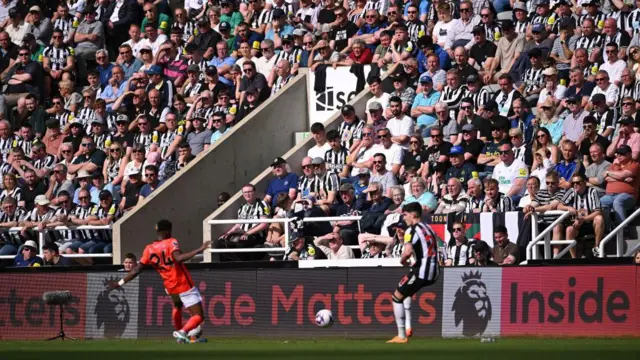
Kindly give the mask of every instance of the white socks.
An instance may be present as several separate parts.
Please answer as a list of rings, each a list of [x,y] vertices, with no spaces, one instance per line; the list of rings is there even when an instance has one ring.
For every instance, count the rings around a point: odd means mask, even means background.
[[[412,328],[411,323],[411,310],[412,298],[408,297],[403,300],[404,311],[405,317],[405,325],[406,329],[410,329]]]
[[[399,303],[394,301],[393,304],[394,314],[398,329],[398,337],[402,339],[406,339],[405,326],[405,308],[403,304],[404,303]]]

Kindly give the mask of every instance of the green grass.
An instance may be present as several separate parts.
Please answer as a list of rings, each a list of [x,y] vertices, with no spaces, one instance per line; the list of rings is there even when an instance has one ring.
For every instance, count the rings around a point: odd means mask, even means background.
[[[408,344],[385,344],[385,340],[356,340],[334,339],[313,340],[215,339],[207,343],[187,344],[181,345],[169,340],[163,341],[143,340],[139,341],[127,340],[110,341],[0,342],[0,359],[5,360],[41,359],[82,360],[119,360],[130,359],[141,360],[148,359],[152,360],[233,359],[279,359],[326,360],[343,359],[364,360],[383,359],[387,360],[414,359],[430,360],[435,359],[455,360],[460,359],[468,360],[483,359],[500,360],[504,359],[515,360],[533,359],[538,360],[563,359],[589,360],[594,359],[617,360],[636,359],[640,351],[640,339],[501,339],[493,343],[482,343],[478,340],[430,339],[414,339]]]

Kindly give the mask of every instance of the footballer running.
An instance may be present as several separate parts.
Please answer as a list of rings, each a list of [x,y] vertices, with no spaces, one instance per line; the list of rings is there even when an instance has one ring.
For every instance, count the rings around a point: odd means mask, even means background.
[[[151,265],[162,277],[166,291],[170,296],[173,302],[172,317],[174,328],[173,336],[181,343],[195,341],[200,332],[200,327],[204,318],[201,295],[194,285],[192,278],[184,263],[210,246],[211,242],[206,240],[198,249],[185,253],[180,250],[177,240],[172,237],[172,225],[170,221],[162,219],[156,224],[157,240],[145,247],[140,263],[135,265],[130,272],[117,282],[112,280],[109,284],[109,289],[114,289],[121,286],[137,277],[142,270],[142,265]],[[183,327],[182,321],[182,309],[183,305],[188,308],[191,316]]]
[[[407,337],[413,335],[405,330],[405,307],[403,303],[405,299],[410,297],[419,291],[422,287],[429,286],[435,283],[439,274],[437,238],[432,229],[421,221],[422,217],[422,207],[418,202],[406,204],[402,209],[404,221],[408,227],[404,236],[404,246],[400,261],[405,266],[410,266],[409,273],[402,278],[392,297],[394,313],[399,334],[386,343],[408,343]],[[415,253],[415,261],[411,260]]]

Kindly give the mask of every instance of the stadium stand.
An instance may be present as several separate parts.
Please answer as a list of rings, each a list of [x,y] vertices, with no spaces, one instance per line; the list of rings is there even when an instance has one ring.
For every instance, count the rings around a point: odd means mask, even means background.
[[[473,256],[476,240],[490,243],[496,263],[546,258],[624,256],[637,250],[640,133],[640,40],[638,4],[605,1],[531,1],[497,5],[487,1],[411,1],[400,5],[383,0],[351,1],[209,1],[205,2],[108,0],[69,3],[18,1],[0,5],[0,140],[1,164],[0,256],[23,262],[55,243],[60,251],[84,263],[123,260],[125,253],[138,252],[153,236],[153,226],[159,217],[171,218],[185,247],[194,247],[204,239],[214,240],[216,247],[204,260],[230,259],[235,247],[248,259],[289,257],[294,246],[319,246],[314,241],[340,242],[329,256],[347,247],[366,258],[395,254],[393,235],[402,232],[401,205],[417,201],[442,240],[440,252],[454,264]],[[268,225],[222,224],[219,220],[273,218],[293,219]],[[465,238],[455,232],[457,221],[463,221]],[[234,193],[225,204],[219,203],[218,194]],[[493,233],[504,224],[509,233]]]

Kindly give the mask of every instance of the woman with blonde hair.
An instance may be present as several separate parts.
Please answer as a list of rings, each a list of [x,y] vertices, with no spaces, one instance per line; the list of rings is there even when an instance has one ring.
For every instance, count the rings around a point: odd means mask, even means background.
[[[534,120],[536,128],[545,128],[549,132],[551,137],[550,139],[553,143],[557,144],[561,140],[563,131],[563,125],[564,119],[559,117],[557,113],[557,108],[551,99],[549,99],[539,106],[538,113],[538,117]]]
[[[105,185],[105,189],[109,190],[114,196],[114,203],[119,203],[120,187],[124,176],[124,172],[127,160],[125,155],[125,151],[119,142],[113,142],[109,147],[107,155],[103,165],[103,176]]]
[[[560,149],[553,143],[549,130],[543,127],[539,127],[535,132],[535,137],[533,143],[533,150],[534,154],[539,154],[541,157],[534,156],[532,167],[532,169],[538,169],[541,165],[544,166],[545,159],[549,159],[551,163],[546,166],[552,166],[558,163],[560,159]],[[545,149],[549,151],[538,151]]]
[[[4,189],[0,195],[0,204],[6,198],[10,197],[16,200],[18,207],[25,207],[26,203],[22,193],[22,189],[18,186],[17,182],[16,177],[13,173],[8,173],[3,176],[3,189]]]
[[[628,65],[631,70],[635,73],[635,76],[636,80],[640,80],[640,47],[636,46],[634,46],[629,49],[629,56]]]

